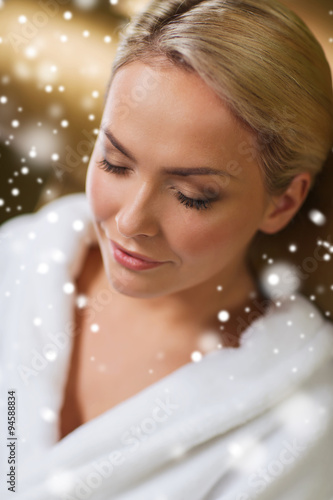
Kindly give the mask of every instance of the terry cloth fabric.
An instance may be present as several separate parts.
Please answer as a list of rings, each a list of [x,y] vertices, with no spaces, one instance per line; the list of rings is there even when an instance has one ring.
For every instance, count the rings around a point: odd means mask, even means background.
[[[253,322],[243,334],[240,348],[224,348],[210,352],[197,362],[191,361],[137,394],[83,425],[59,441],[58,423],[69,367],[76,295],[72,285],[81,270],[88,246],[97,241],[85,193],[64,196],[49,203],[35,213],[15,217],[0,228],[0,345],[1,391],[0,423],[1,433],[1,497],[19,500],[71,500],[78,499],[111,500],[331,500],[333,496],[333,326],[309,300],[298,292],[282,301],[279,308],[272,302],[267,313]],[[15,440],[8,438],[7,392],[13,388],[16,392]],[[10,445],[15,449],[16,494],[9,491],[8,481]]]

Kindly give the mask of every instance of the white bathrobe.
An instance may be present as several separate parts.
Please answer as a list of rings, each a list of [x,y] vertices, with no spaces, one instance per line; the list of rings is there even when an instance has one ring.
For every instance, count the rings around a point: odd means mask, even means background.
[[[1,371],[0,444],[1,498],[14,498],[18,500],[71,500],[78,499],[111,500],[333,500],[333,326],[310,301],[298,292],[282,301],[280,307],[272,305],[267,313],[249,326],[242,337],[240,348],[222,348],[207,353],[198,361],[191,361],[160,380],[80,427],[58,442],[58,423],[69,367],[76,295],[72,285],[80,272],[88,245],[97,240],[85,194],[66,195],[51,202],[34,214],[22,215],[9,221],[0,228],[0,353]],[[16,390],[15,441],[7,438],[7,390]],[[9,449],[8,442],[15,448],[15,494],[8,490],[7,478]]]

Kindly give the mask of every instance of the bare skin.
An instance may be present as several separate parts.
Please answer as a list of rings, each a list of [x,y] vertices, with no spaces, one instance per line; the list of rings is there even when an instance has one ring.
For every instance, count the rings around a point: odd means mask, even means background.
[[[105,286],[114,293],[112,303],[97,314],[93,321],[101,327],[98,333],[91,333],[89,322],[77,314],[77,331],[60,425],[62,437],[81,425],[130,397],[188,362],[204,331],[215,331],[224,347],[238,347],[242,330],[252,322],[244,308],[253,306],[251,297],[254,292],[259,302],[265,302],[246,263],[247,249],[257,232],[275,233],[284,227],[299,209],[307,194],[311,181],[309,174],[298,175],[283,195],[271,196],[266,192],[257,156],[253,154],[256,138],[229,110],[222,101],[198,76],[170,66],[152,69],[137,60],[118,71],[112,84],[103,115],[100,138],[96,143],[87,174],[86,192],[98,241],[98,248],[90,251],[77,284],[78,291],[92,298]],[[164,262],[162,266],[146,271],[132,271],[116,261],[110,248],[110,239],[127,249]],[[211,167],[225,175],[178,175],[165,169],[188,169]],[[180,202],[179,191],[188,198],[209,200],[209,209],[199,209]],[[222,309],[230,312],[230,319],[222,330],[216,314]],[[106,172],[100,163],[104,160],[118,167],[118,172]],[[110,144],[110,131],[119,144]],[[139,88],[141,98],[135,98]]]

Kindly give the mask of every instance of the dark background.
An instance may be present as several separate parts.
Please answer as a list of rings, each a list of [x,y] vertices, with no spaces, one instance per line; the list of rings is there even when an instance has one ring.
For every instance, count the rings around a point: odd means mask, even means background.
[[[20,214],[33,212],[53,199],[65,194],[85,190],[86,171],[102,113],[105,90],[117,44],[119,31],[128,21],[131,15],[146,4],[148,0],[0,0],[0,224]],[[273,236],[258,235],[251,250],[251,260],[258,271],[271,259],[293,262],[307,277],[302,280],[301,291],[312,298],[329,318],[333,312],[333,161],[330,157],[318,179],[317,184],[298,214],[285,230]],[[321,43],[332,68],[333,66],[333,0],[283,0],[286,4],[303,18]],[[314,252],[318,245],[318,240],[326,241],[329,260],[313,264]],[[313,207],[326,215],[326,223],[319,227],[309,219],[308,214]],[[297,244],[297,252],[290,253],[290,243]]]

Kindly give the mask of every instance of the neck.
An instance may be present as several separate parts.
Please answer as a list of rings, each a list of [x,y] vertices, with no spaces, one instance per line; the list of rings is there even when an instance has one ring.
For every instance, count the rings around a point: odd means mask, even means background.
[[[120,296],[120,302],[124,300],[124,305],[135,314],[141,315],[146,314],[147,318],[157,319],[173,328],[182,325],[205,328],[211,327],[218,328],[222,324],[217,318],[218,312],[222,310],[228,311],[231,319],[240,315],[247,306],[251,307],[251,299],[261,296],[260,295],[255,279],[245,261],[241,261],[241,265],[235,265],[233,270],[229,268],[222,273],[215,275],[205,282],[185,290],[151,299],[139,299],[127,296]]]
[[[256,319],[265,313],[265,308],[270,301],[263,295],[257,283],[254,275],[244,255],[234,266],[214,276],[205,282],[185,290],[151,299],[140,299],[123,295],[113,290],[119,308],[131,311],[131,318],[146,317],[151,323],[163,325],[168,329],[200,331],[211,330],[218,332],[223,338],[223,345],[237,347],[242,332]],[[98,283],[110,288],[101,257],[99,254]],[[221,323],[217,316],[220,310],[227,310],[230,316],[227,322]]]

